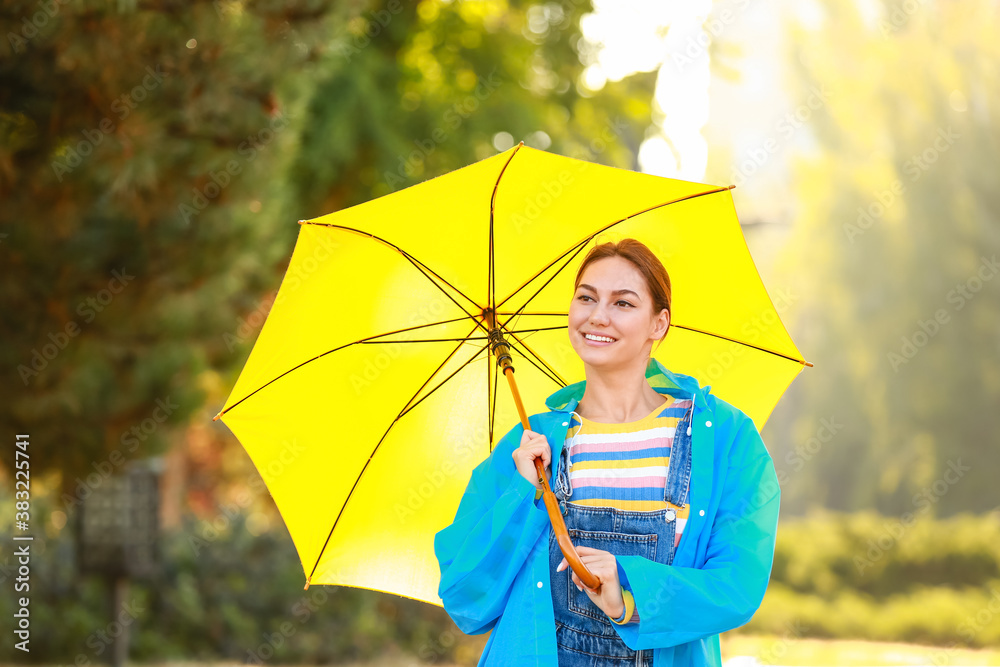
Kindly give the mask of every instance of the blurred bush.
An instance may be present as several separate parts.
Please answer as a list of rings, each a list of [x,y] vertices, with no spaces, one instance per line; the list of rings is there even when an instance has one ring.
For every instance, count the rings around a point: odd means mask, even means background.
[[[428,661],[452,655],[462,637],[442,609],[405,598],[347,587],[313,586],[303,591],[304,574],[291,540],[283,528],[252,536],[243,512],[217,516],[210,524],[186,514],[182,529],[163,536],[163,568],[154,580],[131,582],[125,604],[125,615],[112,614],[111,589],[101,578],[77,573],[70,526],[58,531],[48,527],[49,536],[35,532],[30,569],[30,597],[32,640],[30,657],[6,642],[0,650],[0,662],[25,661],[84,665],[110,662],[110,638],[120,633],[120,622],[130,625],[130,657],[136,661],[169,660],[237,660],[250,663],[297,663],[328,664],[367,660],[387,652],[418,654]],[[12,590],[18,564],[8,553],[0,566],[0,583]],[[48,497],[33,498],[34,516],[51,516]],[[17,601],[15,595],[0,596],[0,612],[9,618]]]
[[[254,536],[244,514],[233,511],[206,522],[187,515],[180,530],[164,535],[163,568],[154,580],[131,583],[125,606],[136,614],[130,628],[131,657],[137,661],[173,659],[326,664],[369,660],[386,653],[409,654],[428,664],[444,661],[475,662],[486,636],[465,637],[439,607],[396,596],[347,587],[313,586],[305,592],[303,571],[290,538],[282,528]],[[901,529],[897,518],[869,514],[814,513],[805,518],[781,521],[770,587],[756,616],[736,632],[798,637],[854,638],[977,647],[1000,643],[1000,517],[996,513],[978,516],[962,515],[943,520],[925,519]],[[110,638],[120,630],[111,612],[110,589],[99,578],[77,575],[70,529],[48,526],[47,535],[36,532],[31,563],[31,661],[83,664],[109,662]],[[0,584],[12,589],[17,567],[9,553],[0,565]],[[26,657],[7,643],[0,651],[1,661],[23,661]],[[51,516],[48,497],[34,498],[34,516]],[[13,595],[0,596],[0,613],[9,618],[17,598]]]
[[[899,519],[870,513],[845,514],[817,511],[804,518],[780,521],[770,585],[759,612],[740,631],[783,635],[880,640],[977,647],[996,645],[1000,639],[1000,512],[978,515],[960,514],[947,519],[918,519],[906,524]]]

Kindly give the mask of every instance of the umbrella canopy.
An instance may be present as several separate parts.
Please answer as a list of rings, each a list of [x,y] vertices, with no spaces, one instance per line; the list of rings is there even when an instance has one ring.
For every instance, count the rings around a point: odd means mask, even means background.
[[[782,324],[751,259],[736,216],[730,188],[659,177],[573,159],[520,145],[487,159],[384,197],[302,223],[287,272],[254,348],[219,416],[239,439],[262,476],[289,530],[309,583],[348,585],[389,592],[441,605],[432,537],[452,520],[473,468],[491,453],[493,444],[519,421],[514,402],[490,355],[487,328],[494,313],[510,348],[520,393],[528,414],[545,411],[544,399],[561,387],[584,379],[584,366],[570,344],[566,327],[577,267],[593,244],[629,237],[642,241],[660,258],[670,274],[673,293],[670,333],[654,355],[667,367],[713,386],[713,393],[745,411],[760,429],[789,383],[806,364]]]

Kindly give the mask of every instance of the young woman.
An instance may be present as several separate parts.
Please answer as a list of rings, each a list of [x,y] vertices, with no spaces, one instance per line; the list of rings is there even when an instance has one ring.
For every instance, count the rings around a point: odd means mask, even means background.
[[[670,372],[651,356],[653,342],[663,342],[670,325],[671,287],[666,269],[646,246],[632,238],[593,247],[578,270],[568,318],[568,338],[584,364],[587,380],[559,389],[546,400],[547,412],[530,416],[531,431],[517,424],[473,472],[453,523],[435,535],[435,551],[442,572],[439,593],[446,610],[462,631],[474,635],[493,629],[478,665],[618,666],[721,665],[718,634],[746,623],[761,604],[772,566],[780,493],[773,463],[752,421],[742,411],[714,396],[693,377]],[[541,456],[572,540],[583,562],[602,581],[599,591],[588,590],[562,557],[544,505],[533,461]]]

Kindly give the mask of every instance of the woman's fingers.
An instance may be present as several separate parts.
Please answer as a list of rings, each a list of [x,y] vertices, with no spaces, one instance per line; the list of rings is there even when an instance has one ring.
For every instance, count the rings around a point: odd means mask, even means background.
[[[621,608],[623,603],[618,584],[617,559],[613,554],[604,550],[577,545],[576,550],[580,560],[599,581],[599,590],[592,589],[585,585],[575,571],[570,570],[570,579],[580,592],[585,592],[591,601],[601,609],[610,614]],[[560,571],[569,565],[564,557],[560,562],[558,567]]]
[[[551,454],[547,439],[542,435],[527,430],[522,433],[521,446],[512,450],[512,456],[518,473],[533,485],[536,489],[541,488],[538,477],[535,461],[540,459],[543,471],[549,467],[551,459]]]
[[[586,564],[603,562],[609,558],[603,554],[581,553],[578,549],[578,554],[582,562]]]
[[[573,572],[572,577],[572,581],[580,591],[587,590],[592,593],[596,594],[595,590],[590,588],[585,585],[575,572]],[[605,577],[600,576],[600,573],[596,572],[591,571],[603,582]]]
[[[549,467],[549,462],[550,456],[547,445],[540,447],[534,452],[536,457],[542,457],[543,467]]]
[[[547,445],[535,445],[533,446],[527,446],[522,449],[529,455],[527,460],[531,461],[536,458],[541,457],[544,467],[549,467],[550,457],[549,449]]]
[[[581,562],[586,565],[606,563],[614,563],[614,556],[606,551],[580,546],[576,546],[575,548]],[[556,571],[561,571],[568,563],[565,556],[560,563],[560,568]]]
[[[577,552],[581,554],[586,553],[600,553],[612,555],[607,551],[581,545],[579,546],[575,546]]]
[[[577,545],[576,549],[582,563],[602,582],[617,579],[617,564],[614,555],[607,551]],[[580,591],[587,590],[596,595],[596,591],[585,586],[575,571],[571,571],[571,579]],[[556,571],[560,571],[568,567],[568,563],[564,557]]]
[[[543,442],[547,442],[547,441],[544,435],[528,430],[527,430],[522,433],[521,445],[532,444],[539,441]]]
[[[542,457],[542,464],[547,467],[551,458],[551,451],[549,448],[549,441],[542,435],[533,431],[525,431],[521,436],[521,445],[520,449],[531,455],[531,459]]]
[[[549,454],[546,448],[536,446],[534,447],[525,447],[521,448],[522,454],[526,461],[531,462],[536,458],[541,457],[544,467],[549,467]]]
[[[514,450],[512,454],[513,458],[522,458],[530,462],[536,458],[541,457],[544,465],[547,467],[550,462],[550,452],[547,444],[539,445],[526,445]]]

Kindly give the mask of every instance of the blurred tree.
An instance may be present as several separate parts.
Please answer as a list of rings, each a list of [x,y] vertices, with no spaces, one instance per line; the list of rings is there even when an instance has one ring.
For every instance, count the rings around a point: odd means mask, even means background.
[[[594,58],[592,45],[585,43],[579,28],[580,17],[590,10],[590,3],[466,2],[435,1],[414,3],[391,2],[355,18],[336,34],[319,65],[314,92],[303,124],[302,145],[293,168],[293,183],[305,217],[314,217],[388,193],[481,160],[522,140],[529,146],[622,167],[635,168],[638,149],[650,120],[655,72],[639,73],[596,92],[579,83],[583,66]]]
[[[802,291],[802,308],[793,324],[797,341],[818,372],[802,374],[792,428],[776,449],[776,463],[788,473],[783,502],[786,508],[801,511],[810,503],[848,511],[871,507],[892,514],[949,515],[961,510],[984,511],[999,506],[991,471],[1000,466],[1000,297],[1000,196],[995,186],[1000,150],[1000,110],[990,101],[1000,87],[1000,49],[991,29],[999,15],[995,2],[913,4],[888,2],[878,7],[880,16],[865,19],[854,2],[831,0],[825,3],[822,29],[792,28],[794,87],[802,91],[821,86],[831,91],[826,109],[810,119],[820,150],[796,164],[794,190],[798,206],[795,237],[787,244],[785,269]],[[831,440],[817,441],[823,418],[843,424]]]
[[[3,201],[2,292],[3,367],[9,372],[0,394],[0,422],[7,432],[31,432],[36,477],[58,469],[68,498],[80,498],[126,460],[163,450],[167,433],[205,399],[200,374],[226,356],[222,335],[272,280],[289,235],[271,220],[282,206],[282,164],[293,142],[290,128],[306,90],[286,72],[308,66],[322,42],[324,20],[342,20],[351,10],[309,1],[298,3],[195,3],[182,9],[163,3],[61,3],[7,2],[0,11],[4,40],[0,71],[0,197]]]
[[[593,48],[582,41],[578,23],[590,3],[419,2],[259,3],[219,0],[180,6],[155,2],[53,4],[51,15],[39,3],[9,2],[0,9],[4,40],[0,62],[0,263],[3,267],[0,358],[9,380],[0,386],[0,425],[8,432],[30,432],[34,479],[52,472],[59,510],[75,502],[129,460],[161,452],[170,445],[205,456],[193,465],[209,475],[245,475],[218,487],[246,486],[245,467],[204,453],[211,443],[203,427],[186,443],[189,420],[216,412],[234,382],[274,297],[299,228],[294,221],[358,203],[478,160],[517,142],[631,169],[650,116],[654,74],[638,74],[594,92],[577,83]],[[300,567],[293,555],[270,552],[245,564],[258,575],[208,573],[208,584],[187,572],[222,558],[229,565],[247,560],[224,541],[198,551],[189,539],[206,534],[185,523],[186,537],[171,534],[185,553],[167,556],[177,580],[155,584],[148,604],[167,625],[136,634],[138,653],[242,657],[284,621],[303,592],[297,587],[270,598],[252,584],[283,562],[281,582]],[[286,652],[315,661],[383,649],[393,635],[424,658],[451,654],[453,636],[432,632],[448,621],[442,609],[367,592],[338,588],[328,617],[354,619],[351,633],[304,632]],[[39,618],[74,618],[50,652],[70,656],[97,624],[102,592],[90,586],[85,601],[64,610],[65,592],[40,599]],[[220,424],[215,424],[217,452],[240,448]],[[57,531],[56,513],[39,505],[36,520]],[[281,529],[261,546],[292,545]],[[241,521],[231,529],[239,538],[255,540]],[[159,636],[186,637],[169,650]],[[210,524],[230,522],[229,509]]]
[[[607,86],[598,94],[577,82],[593,47],[582,41],[578,20],[590,3],[454,2],[436,1],[255,3],[221,0],[178,8],[154,2],[54,6],[50,14],[36,3],[8,2],[0,12],[6,38],[0,68],[0,191],[5,211],[0,253],[8,278],[2,284],[3,365],[11,374],[0,395],[0,422],[8,431],[32,433],[37,475],[57,470],[68,502],[127,460],[164,450],[170,435],[207,401],[220,406],[252,344],[284,272],[298,226],[293,222],[370,199],[483,158],[517,142],[632,169],[649,119],[655,73],[638,74]]]

